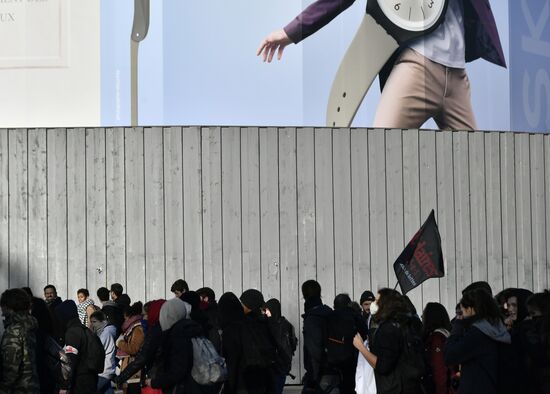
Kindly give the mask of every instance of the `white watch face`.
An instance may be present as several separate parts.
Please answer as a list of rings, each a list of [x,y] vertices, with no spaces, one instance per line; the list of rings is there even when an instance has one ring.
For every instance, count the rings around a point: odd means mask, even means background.
[[[441,15],[445,6],[446,0],[377,0],[380,8],[390,21],[399,27],[411,31],[423,31],[428,29],[436,23]]]

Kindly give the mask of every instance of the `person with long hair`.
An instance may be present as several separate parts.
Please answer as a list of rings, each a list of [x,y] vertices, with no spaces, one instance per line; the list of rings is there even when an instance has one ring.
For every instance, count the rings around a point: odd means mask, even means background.
[[[416,327],[412,314],[406,301],[400,293],[392,289],[384,288],[379,290],[375,300],[370,307],[371,313],[378,325],[370,345],[370,350],[364,345],[362,336],[357,334],[353,341],[354,345],[373,368],[376,382],[377,394],[416,394],[421,393],[420,376],[412,378],[405,369],[409,369],[409,365],[404,365],[404,357],[406,342],[404,333]],[[422,360],[422,349],[417,349],[419,359]]]
[[[464,293],[460,303],[463,314],[463,320],[455,320],[451,334],[447,341],[444,352],[445,361],[447,365],[461,364],[460,394],[502,394],[506,392],[506,382],[501,379],[503,375],[502,366],[499,362],[499,357],[505,359],[510,350],[511,337],[502,321],[498,305],[489,293],[482,289],[475,289]]]
[[[450,335],[451,327],[449,316],[446,309],[442,304],[435,302],[431,302],[426,305],[422,315],[423,327],[423,335],[425,350],[425,358],[427,362],[427,374],[424,380],[424,386],[428,394],[446,394],[455,393],[455,390],[450,385],[451,371],[445,364],[443,353],[447,339]]]

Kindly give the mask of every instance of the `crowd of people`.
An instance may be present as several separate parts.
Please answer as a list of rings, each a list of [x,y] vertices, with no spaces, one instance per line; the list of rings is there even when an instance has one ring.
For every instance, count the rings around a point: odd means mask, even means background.
[[[239,296],[227,291],[217,301],[214,291],[206,287],[192,292],[184,280],[178,279],[172,286],[173,298],[133,303],[119,283],[97,289],[97,303],[93,301],[87,288],[77,290],[77,301],[60,299],[54,285],[46,285],[43,298],[33,296],[29,288],[4,290],[0,298],[5,330],[1,343],[0,393],[78,393],[113,393],[117,388],[126,393],[282,393],[287,377],[291,376],[292,362],[298,343],[294,327],[282,314],[279,299],[265,301],[261,292],[252,288]],[[443,304],[428,302],[419,316],[408,296],[384,287],[376,292],[364,291],[357,303],[347,294],[338,294],[330,307],[323,303],[320,283],[308,279],[301,286],[304,303],[303,326],[303,393],[357,394],[455,394],[550,393],[550,292],[534,293],[524,289],[507,289],[494,296],[487,282],[475,282],[464,289],[452,320]]]

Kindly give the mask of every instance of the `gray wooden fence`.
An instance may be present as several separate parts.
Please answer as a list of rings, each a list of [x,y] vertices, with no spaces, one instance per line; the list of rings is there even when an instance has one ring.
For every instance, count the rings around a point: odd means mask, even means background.
[[[300,331],[301,296],[300,283],[314,277],[322,284],[325,303],[331,304],[336,293],[347,292],[356,300],[363,290],[395,285],[392,263],[431,210],[435,209],[443,243],[446,277],[428,281],[409,295],[418,308],[429,301],[440,301],[452,312],[463,287],[475,280],[486,280],[497,290],[517,286],[538,290],[549,287],[550,194],[550,136],[491,132],[442,132],[410,130],[279,128],[168,127],[164,128],[48,129],[0,129],[0,289],[29,285],[37,295],[46,283],[54,283],[62,297],[76,298],[76,289],[86,286],[93,295],[98,287],[120,281],[134,301],[170,296],[170,285],[178,278],[185,278],[192,288],[211,286],[219,296],[224,291],[240,292],[252,287],[261,289],[266,298],[280,298],[284,313]],[[301,353],[295,360],[294,373],[300,375]]]

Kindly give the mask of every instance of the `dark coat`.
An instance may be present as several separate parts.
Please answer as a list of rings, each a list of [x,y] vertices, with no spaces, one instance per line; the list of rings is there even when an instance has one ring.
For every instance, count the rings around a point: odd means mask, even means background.
[[[101,310],[105,315],[110,325],[116,326],[117,334],[118,336],[121,332],[121,328],[124,321],[123,307],[119,304],[115,302],[109,301],[103,305]]]
[[[452,365],[461,364],[460,394],[503,394],[499,387],[502,383],[506,384],[504,379],[505,373],[500,368],[499,361],[509,359],[510,343],[510,337],[502,323],[493,325],[485,320],[472,321],[472,319],[455,320],[451,335],[447,340],[444,352],[446,365]]]
[[[180,394],[191,392],[186,388],[191,385],[191,371],[193,363],[193,350],[191,338],[201,336],[202,330],[199,324],[189,319],[182,319],[176,323],[167,331],[162,333],[161,371],[152,379],[151,384],[152,388],[162,389],[163,393]]]
[[[317,386],[322,376],[327,372],[326,357],[324,352],[326,333],[326,323],[328,316],[332,313],[332,309],[326,305],[320,303],[303,313],[303,331],[304,343],[303,347],[304,365],[307,375],[307,380],[306,384],[309,386]]]
[[[65,336],[65,350],[71,366],[71,375],[69,379],[60,386],[65,389],[70,388],[72,393],[95,394],[97,389],[97,383],[98,375],[89,369],[88,365],[85,361],[87,356],[87,341],[86,332],[87,328],[81,324],[80,320],[78,318],[67,321]],[[76,352],[70,350],[71,348],[76,349]]]

